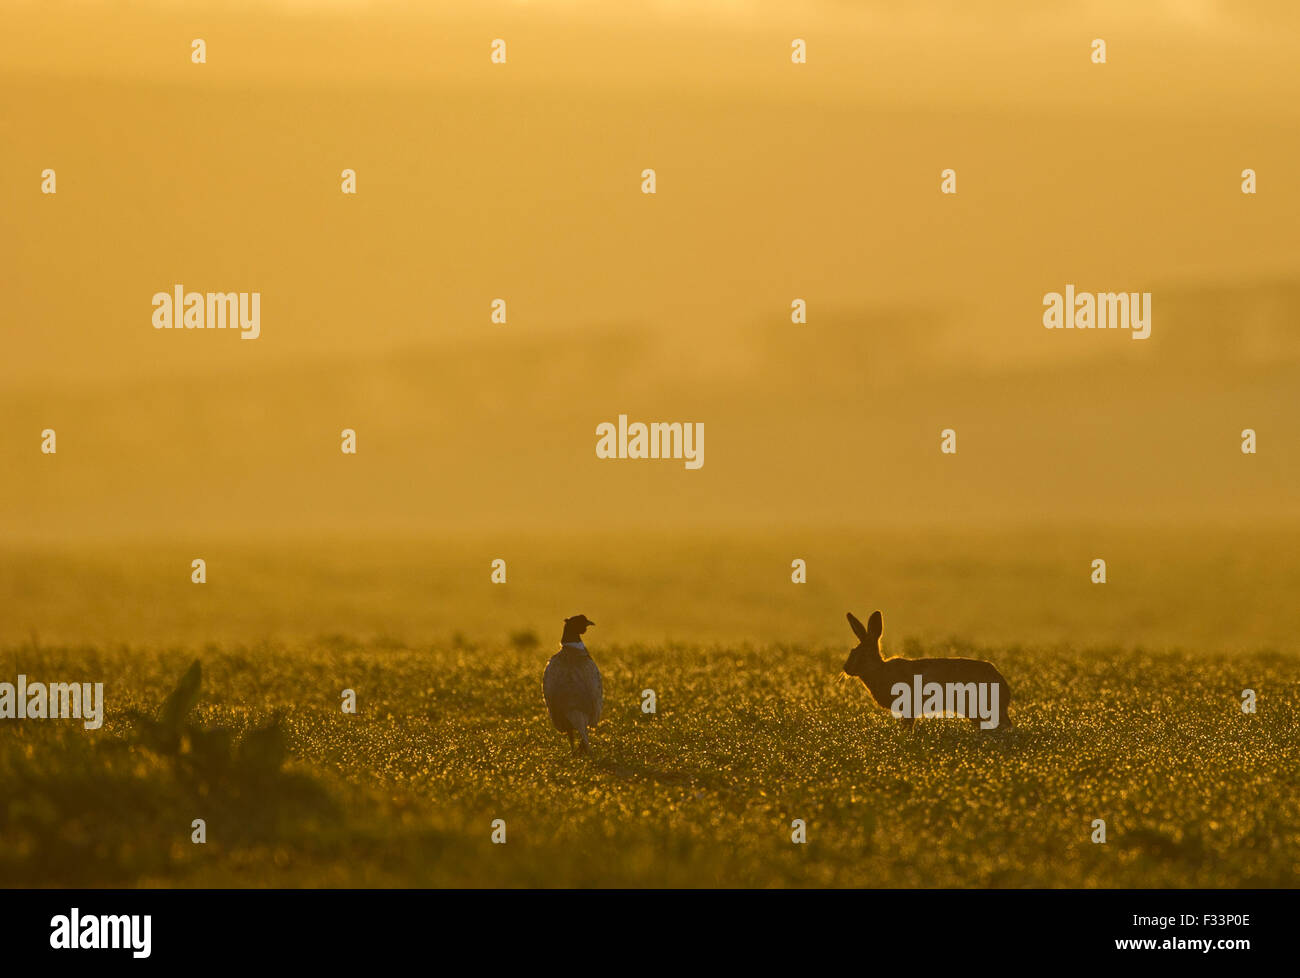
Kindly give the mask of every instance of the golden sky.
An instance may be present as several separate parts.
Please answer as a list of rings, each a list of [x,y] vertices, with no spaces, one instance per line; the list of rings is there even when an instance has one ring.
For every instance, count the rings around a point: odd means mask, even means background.
[[[0,528],[13,537],[277,527],[521,525],[542,530],[585,520],[635,524],[638,510],[667,522],[898,522],[933,520],[1296,519],[1297,320],[1300,13],[1290,3],[547,3],[457,4],[303,3],[6,3],[0,41],[0,251],[4,274]],[[619,414],[707,423],[710,458],[702,471],[595,460],[594,426]],[[1070,282],[1087,289],[1153,292],[1153,336],[1063,335],[1041,329],[1041,296]],[[149,297],[173,287],[262,292],[262,337],[155,332]],[[33,450],[45,426],[59,429],[58,470]],[[1237,434],[1257,427],[1263,450],[1243,469]],[[963,438],[957,459],[938,457],[938,431],[952,425]],[[359,430],[358,458],[339,458],[338,430]],[[489,325],[488,303],[507,297],[509,325]],[[809,325],[789,325],[790,300],[808,300]],[[791,38],[808,40],[809,64],[790,65]],[[958,195],[938,194],[942,168],[957,169]],[[342,168],[357,169],[359,194],[338,193]],[[642,168],[657,168],[659,194],[639,193]],[[491,38],[508,40],[508,64],[489,63]],[[1260,193],[1239,192],[1244,167],[1258,170]],[[44,168],[58,171],[58,195],[38,192]],[[1107,39],[1108,64],[1089,63],[1094,37]],[[208,42],[207,64],[189,63],[193,37]]]

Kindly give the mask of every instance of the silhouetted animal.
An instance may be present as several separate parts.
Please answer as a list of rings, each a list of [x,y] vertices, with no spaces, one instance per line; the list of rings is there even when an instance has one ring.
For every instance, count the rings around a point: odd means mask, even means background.
[[[883,619],[880,611],[874,611],[866,627],[851,613],[847,614],[848,622],[861,643],[852,650],[843,666],[843,673],[860,679],[878,704],[894,713],[893,705],[899,701],[896,685],[903,684],[911,690],[930,684],[936,684],[955,694],[954,698],[968,707],[955,710],[979,725],[981,720],[973,706],[978,705],[981,685],[985,687],[986,705],[992,707],[993,684],[997,686],[996,714],[998,727],[1009,726],[1010,689],[1005,679],[990,662],[968,658],[936,658],[906,659],[901,657],[881,658]],[[911,715],[898,717],[909,728],[921,713],[919,705]]]
[[[569,736],[571,750],[577,737],[580,741],[579,752],[589,752],[588,729],[599,721],[603,706],[603,692],[601,675],[580,637],[593,623],[582,614],[565,619],[561,648],[548,662],[543,676],[543,691],[550,716],[555,727]]]

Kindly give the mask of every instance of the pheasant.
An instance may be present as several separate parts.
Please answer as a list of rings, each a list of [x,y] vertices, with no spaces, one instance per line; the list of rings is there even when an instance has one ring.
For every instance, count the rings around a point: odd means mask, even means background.
[[[580,742],[579,753],[589,753],[588,729],[597,723],[602,712],[603,694],[601,675],[581,638],[586,629],[594,625],[584,614],[565,619],[560,650],[548,660],[543,679],[543,691],[550,716],[556,729],[568,734],[571,750],[575,743],[575,735]]]

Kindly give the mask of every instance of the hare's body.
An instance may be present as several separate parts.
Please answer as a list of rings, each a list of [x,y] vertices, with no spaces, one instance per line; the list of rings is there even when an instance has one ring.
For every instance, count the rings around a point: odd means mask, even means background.
[[[934,658],[912,659],[893,657],[881,661],[877,669],[868,669],[865,675],[859,677],[877,703],[889,711],[900,698],[896,693],[901,683],[912,689],[923,689],[930,684],[938,684],[946,690],[949,684],[965,687],[971,684],[998,685],[997,706],[998,726],[1008,726],[1009,688],[1005,679],[992,664],[987,661],[967,658]],[[978,690],[971,699],[964,688],[962,692],[963,701],[973,706],[978,702]],[[918,716],[900,718],[909,724]],[[971,720],[978,721],[980,717],[966,714]]]
[[[568,734],[571,746],[576,736],[580,741],[580,750],[585,753],[589,750],[588,729],[599,721],[603,707],[603,689],[600,671],[579,637],[590,623],[582,615],[566,620],[561,649],[548,661],[543,678],[543,691],[549,714],[556,729]]]
[[[845,674],[859,678],[879,705],[897,715],[908,727],[922,714],[952,712],[966,716],[978,725],[1009,726],[1010,689],[1006,680],[991,662],[968,658],[883,658],[879,652],[884,620],[878,610],[872,615],[866,628],[850,613],[847,618],[861,642],[850,654],[843,668]],[[923,709],[931,692],[943,702],[934,710]],[[984,718],[980,714],[981,707],[989,712]],[[903,703],[905,708],[896,710]]]

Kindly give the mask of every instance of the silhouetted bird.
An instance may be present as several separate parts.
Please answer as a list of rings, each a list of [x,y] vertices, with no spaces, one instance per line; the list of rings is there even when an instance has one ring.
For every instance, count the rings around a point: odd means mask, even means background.
[[[580,739],[579,752],[589,752],[588,728],[595,725],[601,716],[603,704],[603,692],[600,672],[581,639],[581,635],[594,623],[581,614],[564,620],[561,649],[548,661],[543,680],[544,694],[550,716],[557,730],[568,733],[571,749],[574,745],[575,735]]]

